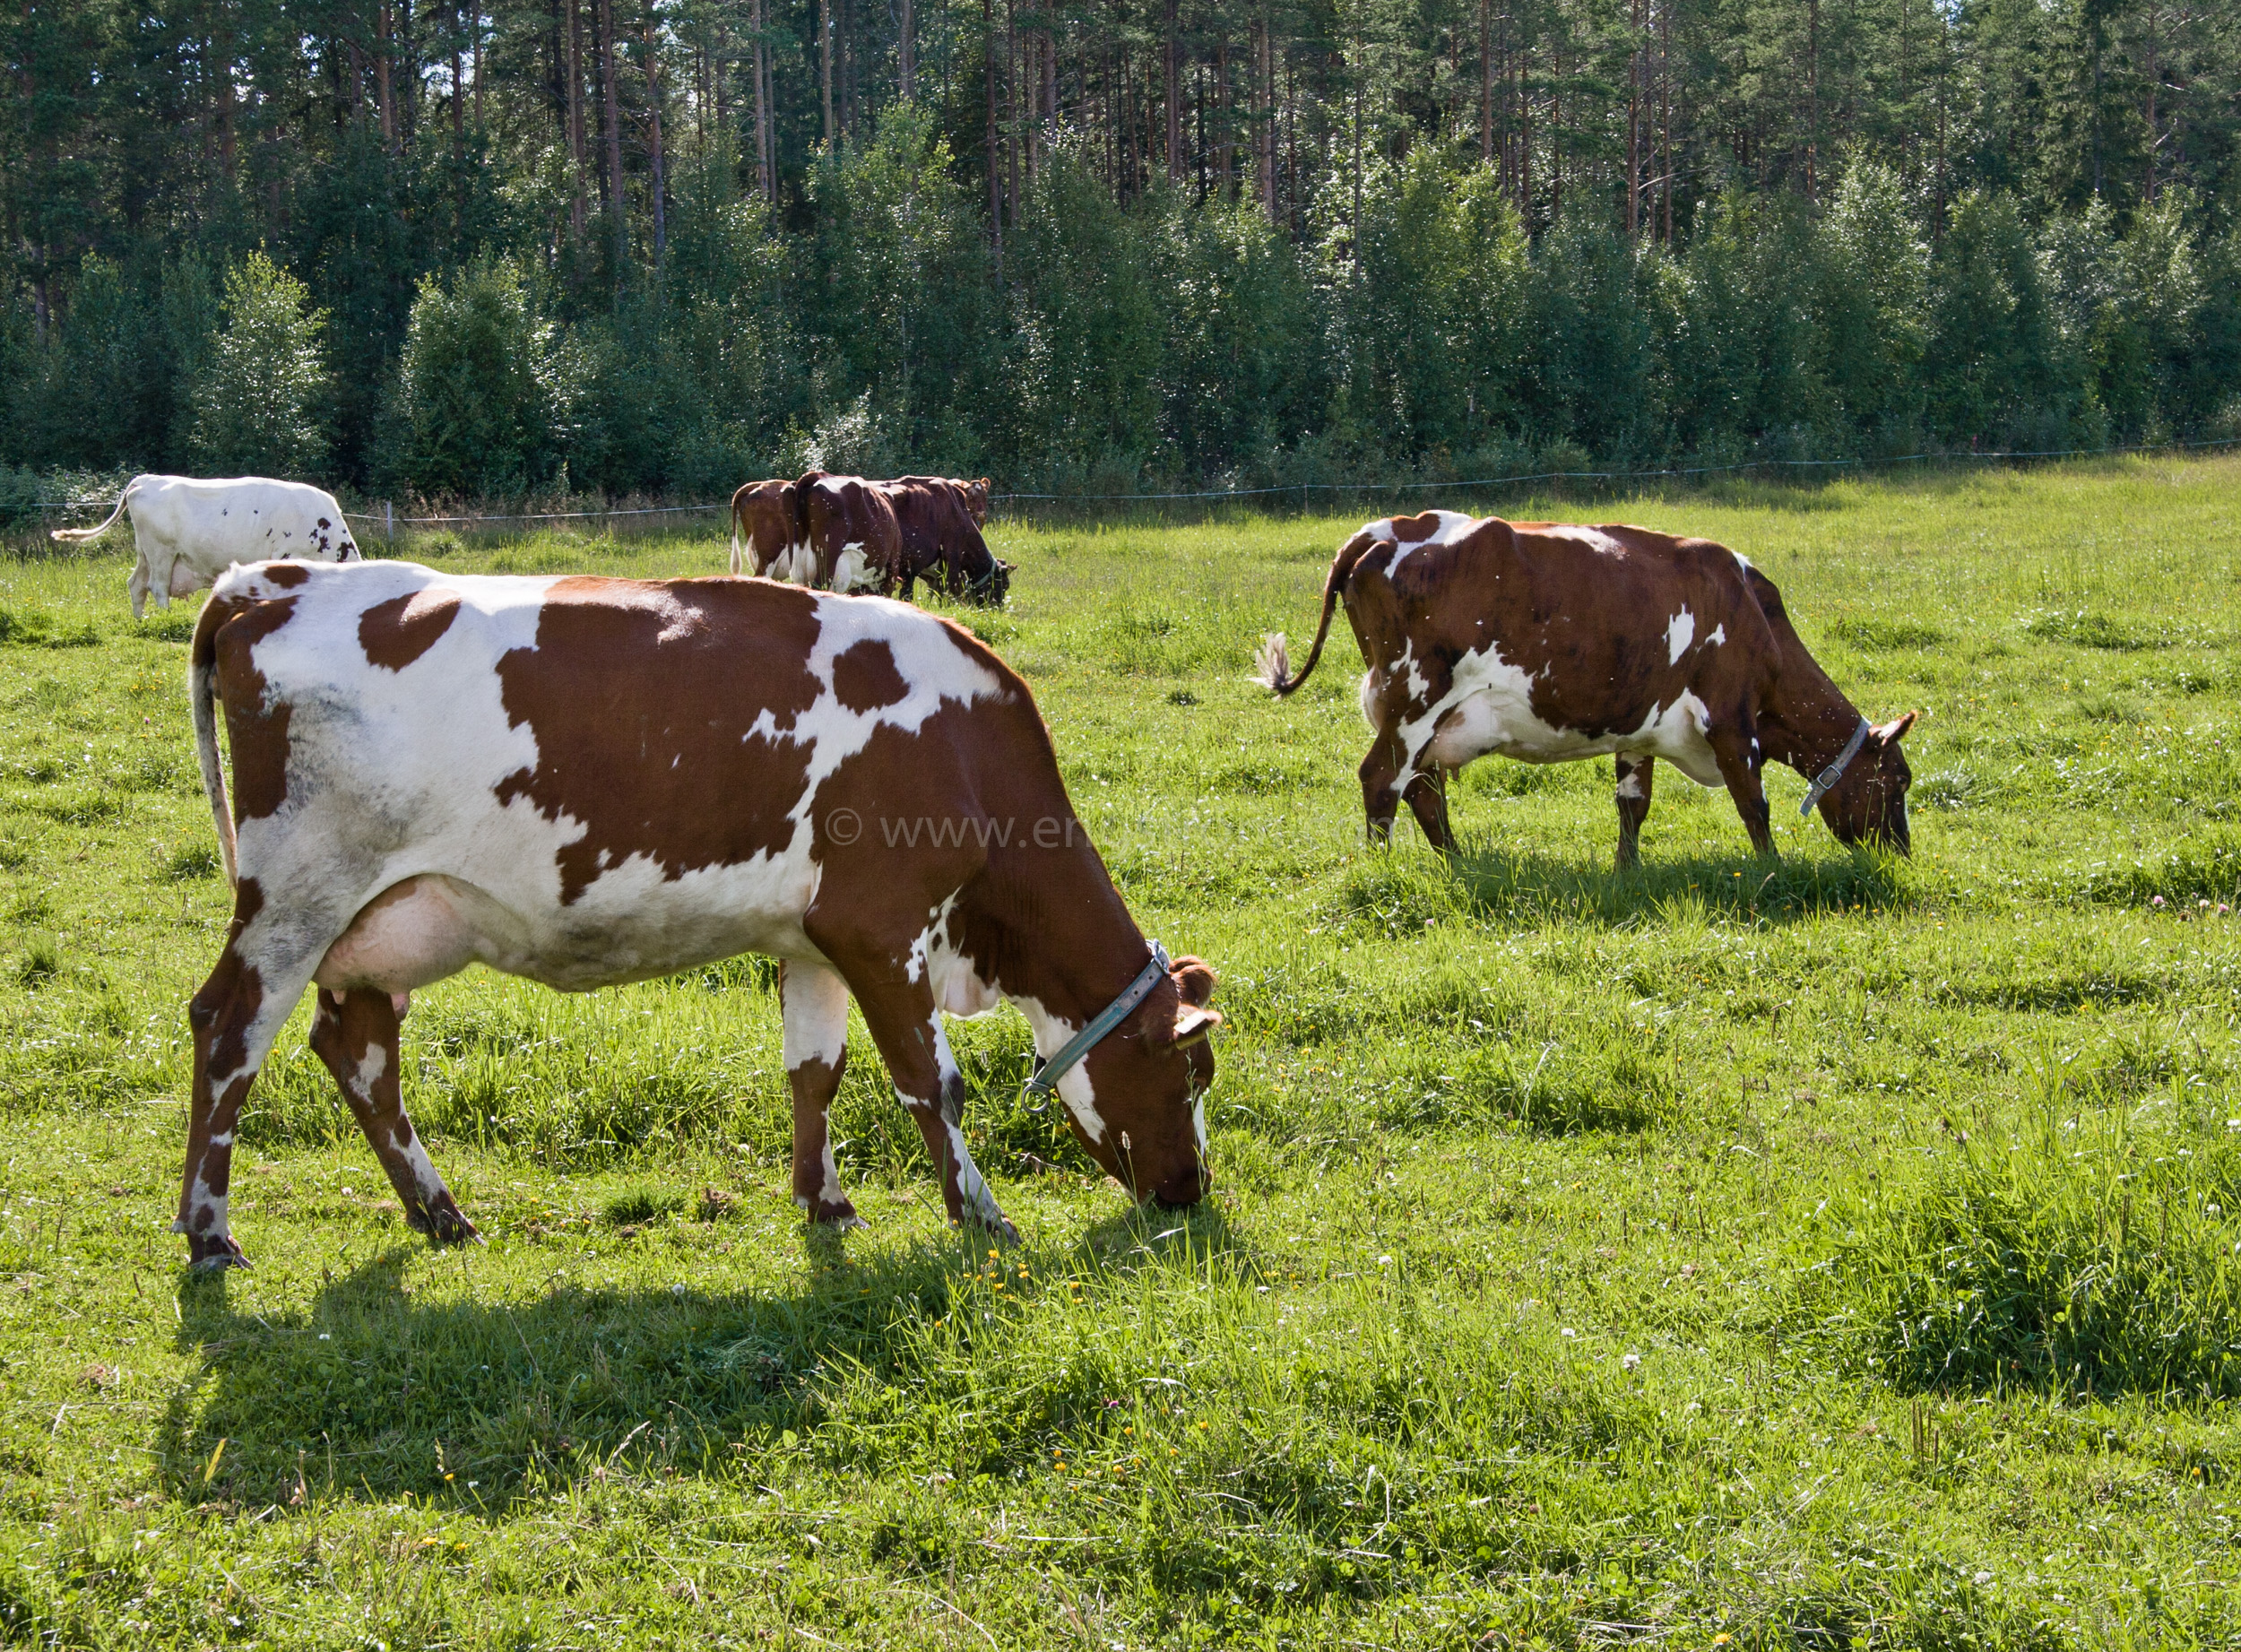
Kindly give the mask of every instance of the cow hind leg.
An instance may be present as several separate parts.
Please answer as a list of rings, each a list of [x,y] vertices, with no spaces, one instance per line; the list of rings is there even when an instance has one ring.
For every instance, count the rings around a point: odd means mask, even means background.
[[[1359,771],[1364,805],[1367,838],[1372,845],[1382,847],[1389,843],[1391,829],[1403,792],[1399,782],[1403,756],[1397,740],[1381,735],[1362,762]]]
[[[189,1237],[191,1266],[203,1269],[249,1265],[229,1232],[229,1200],[231,1155],[239,1112],[270,1049],[308,981],[312,961],[245,945],[245,934],[263,903],[257,882],[244,878],[237,889],[236,912],[228,942],[210,976],[190,1001],[188,1010],[193,1051],[186,1150],[179,1205],[172,1229]]]
[[[844,1229],[864,1225],[841,1186],[830,1137],[830,1109],[845,1068],[848,998],[846,984],[835,972],[822,964],[790,961],[781,965],[780,990],[783,1024],[784,1060],[792,1097],[792,1187],[794,1200],[811,1222]]]
[[[1778,852],[1770,828],[1770,810],[1763,791],[1762,776],[1763,757],[1753,728],[1747,724],[1735,729],[1715,732],[1709,738],[1717,764],[1749,835],[1755,852],[1763,857],[1776,857]]]
[[[1616,758],[1615,801],[1620,830],[1616,858],[1617,869],[1627,870],[1639,866],[1639,833],[1651,804],[1655,757],[1621,754]]]
[[[319,989],[309,1043],[326,1065],[398,1196],[409,1225],[438,1244],[479,1239],[478,1230],[462,1211],[420,1141],[402,1103],[399,1002],[387,991],[359,988],[340,990]]]
[[[1447,797],[1447,783],[1449,771],[1435,765],[1417,774],[1408,785],[1404,795],[1432,847],[1445,852],[1453,851],[1454,841],[1449,824]]]

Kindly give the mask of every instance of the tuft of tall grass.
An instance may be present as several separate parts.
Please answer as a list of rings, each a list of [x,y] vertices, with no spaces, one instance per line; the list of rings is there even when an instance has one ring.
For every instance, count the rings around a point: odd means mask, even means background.
[[[1853,1228],[1830,1268],[1846,1315],[1867,1336],[1885,1372],[1902,1387],[1988,1389],[2020,1387],[2105,1394],[2126,1391],[2232,1398],[2241,1385],[2241,1120],[2195,1129],[2140,1126],[2121,1110],[2064,1119],[2050,1109],[2004,1142],[1966,1138],[1912,1191],[1852,1206]]]

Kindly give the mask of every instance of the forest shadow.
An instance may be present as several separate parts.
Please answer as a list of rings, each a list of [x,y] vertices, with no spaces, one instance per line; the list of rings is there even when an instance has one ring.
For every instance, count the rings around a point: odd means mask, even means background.
[[[1406,852],[1372,856],[1356,864],[1343,880],[1334,904],[1334,916],[1400,937],[1450,919],[1502,928],[1528,928],[1564,921],[1613,929],[1689,921],[1782,925],[1841,912],[1880,913],[1907,910],[1920,898],[1905,859],[1869,849],[1795,855],[1771,861],[1747,854],[1658,856],[1646,846],[1640,865],[1621,872],[1607,864],[1563,859],[1467,835],[1446,856]]]
[[[1250,1268],[1250,1252],[1211,1200],[1189,1212],[1129,1205],[1074,1236],[988,1254],[984,1235],[960,1232],[900,1248],[876,1248],[812,1232],[802,1236],[809,1272],[778,1288],[718,1292],[683,1284],[588,1287],[558,1283],[532,1300],[429,1299],[410,1276],[419,1241],[399,1242],[326,1277],[299,1312],[247,1311],[233,1302],[230,1276],[188,1275],[178,1286],[177,1347],[197,1363],[169,1397],[149,1447],[165,1492],[184,1502],[247,1512],[323,1500],[433,1500],[457,1511],[500,1516],[516,1501],[611,1478],[712,1475],[820,1423],[837,1382],[870,1380],[915,1392],[930,1360],[955,1359],[953,1315],[977,1338],[1004,1336],[1040,1294],[1094,1305],[1143,1268],[1181,1260],[1227,1274]]]

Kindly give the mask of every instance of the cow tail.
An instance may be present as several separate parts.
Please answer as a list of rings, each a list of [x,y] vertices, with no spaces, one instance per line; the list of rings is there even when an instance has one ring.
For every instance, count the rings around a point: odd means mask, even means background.
[[[128,483],[109,516],[96,527],[82,529],[57,529],[50,532],[50,539],[56,542],[81,542],[98,538],[115,523],[129,502],[134,488],[139,479],[135,477],[133,483]]]
[[[217,740],[215,652],[217,630],[233,610],[228,603],[214,600],[206,602],[198,619],[190,653],[190,707],[201,774],[213,816],[229,885],[237,878],[237,841]]]
[[[1256,656],[1255,679],[1280,697],[1295,692],[1314,670],[1323,649],[1336,606],[1359,559],[1372,541],[1350,543],[1342,549],[1333,562],[1327,579],[1318,631],[1306,661],[1295,675],[1291,673],[1285,634],[1276,633],[1266,636]]]
[[[735,576],[740,575],[745,572],[741,537],[743,513],[736,500],[733,505],[731,540],[731,573]]]

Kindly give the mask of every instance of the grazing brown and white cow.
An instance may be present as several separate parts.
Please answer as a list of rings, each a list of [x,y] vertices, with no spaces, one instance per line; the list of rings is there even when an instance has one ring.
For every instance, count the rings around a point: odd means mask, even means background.
[[[908,476],[875,484],[889,501],[897,518],[901,538],[900,586],[904,600],[913,596],[915,580],[921,575],[948,594],[991,606],[1003,606],[1014,567],[994,557],[980,531],[987,517],[987,479],[970,482],[937,477]]]
[[[144,473],[131,480],[108,519],[91,528],[54,530],[50,537],[57,542],[84,542],[99,537],[129,511],[139,556],[127,586],[134,618],[142,618],[149,594],[164,609],[172,599],[207,587],[231,565],[282,558],[333,562],[357,560],[360,554],[334,496],[309,485],[258,478],[207,480]]]
[[[798,481],[798,504],[813,566],[809,584],[815,588],[844,592],[864,588],[891,593],[900,582],[903,554],[901,530],[893,505],[879,485],[861,478],[811,471]]]
[[[843,1072],[851,993],[939,1172],[949,1216],[1010,1233],[960,1129],[963,1081],[941,1019],[1010,1001],[1025,1014],[1043,1063],[1034,1086],[1057,1095],[1090,1155],[1137,1194],[1185,1206],[1207,1190],[1203,1094],[1212,1077],[1212,970],[1146,941],[1071,809],[1047,731],[1025,683],[967,632],[905,605],[745,581],[449,576],[411,564],[261,564],[221,577],[195,633],[190,684],[200,762],[236,896],[227,945],[190,1008],[195,1063],[179,1226],[199,1267],[240,1261],[227,1220],[230,1154],[241,1106],[273,1040],[307,986],[318,990],[311,1039],[385,1167],[411,1224],[441,1241],[475,1233],[417,1139],[402,1105],[400,1025],[407,993],[478,962],[569,991],[654,977],[752,949],[781,958],[784,1058],[794,1100],[794,1197],[817,1223],[854,1224],[829,1147],[827,1112]],[[231,748],[231,809],[215,734],[221,708]]]
[[[814,567],[800,508],[800,489],[796,481],[774,479],[745,484],[735,492],[731,503],[731,573],[751,575],[797,584],[810,585]]]
[[[1916,714],[1872,726],[1818,666],[1795,633],[1775,584],[1741,556],[1707,540],[1678,539],[1637,527],[1518,523],[1432,511],[1367,524],[1341,548],[1328,575],[1320,627],[1306,664],[1293,676],[1281,633],[1265,640],[1259,678],[1280,696],[1294,692],[1316,667],[1337,603],[1343,602],[1366,665],[1360,702],[1377,739],[1360,770],[1370,832],[1383,839],[1404,797],[1433,845],[1451,847],[1444,777],[1487,752],[1541,763],[1615,757],[1620,866],[1633,864],[1658,757],[1702,786],[1726,786],[1760,853],[1775,852],[1761,771],[1769,758],[1797,767],[1812,782],[1803,813],[1816,806],[1839,841],[1910,848],[1906,797],[1912,776],[1899,745]]]

